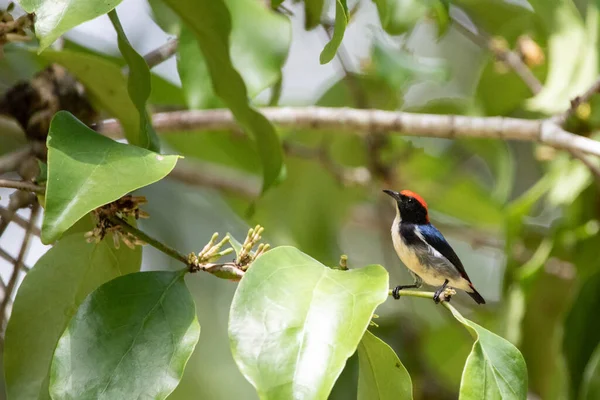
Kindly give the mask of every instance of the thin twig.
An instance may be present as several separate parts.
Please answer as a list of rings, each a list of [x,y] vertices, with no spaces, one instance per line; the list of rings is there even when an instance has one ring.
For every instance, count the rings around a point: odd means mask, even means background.
[[[178,46],[178,39],[170,39],[166,43],[154,50],[143,56],[149,68],[151,69],[155,66],[158,65],[167,60],[175,54],[177,50]]]
[[[26,230],[19,254],[14,265],[12,273],[6,286],[4,297],[0,306],[0,325],[4,325],[4,320],[7,313],[7,308],[11,300],[12,294],[15,289],[20,271],[24,263],[25,257],[29,248],[32,235],[32,229],[35,224],[40,209],[40,205],[36,203],[32,209],[28,227]]]
[[[495,46],[489,35],[478,27],[478,33],[473,32],[460,21],[455,18],[451,18],[455,28],[464,36],[480,47],[491,51],[495,58],[509,66],[521,79],[526,84],[533,94],[539,93],[543,88],[542,84],[533,73],[521,59],[519,55],[507,48]]]
[[[114,216],[108,218],[113,223],[121,226],[123,230],[134,235],[135,236],[165,254],[187,265],[188,265],[188,257],[185,255],[180,253],[176,250],[157,240],[151,237],[142,231],[131,225],[124,220],[118,217]]]
[[[17,259],[16,259],[7,252],[4,249],[0,248],[0,258],[2,258],[14,266],[17,262]],[[23,271],[28,272],[31,268],[27,266],[26,266],[23,262],[22,267]],[[0,281],[0,286],[4,288],[6,287],[3,281],[1,279]]]
[[[2,216],[0,220],[0,238],[14,217],[19,209],[27,207],[32,204],[36,201],[36,197],[33,193],[29,192],[19,191],[15,191],[10,197],[9,203],[6,212]]]
[[[28,221],[23,218],[17,214],[15,214],[4,207],[0,207],[0,218],[6,218],[11,219],[11,223],[12,222],[25,229],[26,229],[28,225]],[[36,226],[33,226],[32,234],[39,237],[41,233],[40,229]]]
[[[584,153],[600,156],[600,142],[568,132],[549,120],[533,120],[503,117],[478,117],[454,115],[421,114],[393,111],[319,107],[294,107],[264,108],[260,110],[270,121],[279,126],[300,129],[321,129],[343,131],[354,131],[364,134],[370,131],[400,132],[403,136],[421,136],[451,139],[463,137],[541,142],[556,148],[578,150]],[[153,124],[158,133],[207,130],[231,130],[239,128],[231,112],[225,109],[212,109],[208,110],[194,110],[159,113],[153,115]],[[118,138],[122,137],[122,131],[117,121],[105,120],[98,128],[100,132],[108,136]]]
[[[0,179],[0,187],[10,188],[42,194],[45,193],[45,187],[37,185],[31,182],[26,181],[22,181],[7,179]]]
[[[600,78],[598,78],[586,92],[579,96],[571,100],[571,104],[569,108],[563,113],[558,115],[553,118],[553,122],[561,126],[565,123],[568,118],[574,114],[579,106],[589,101],[595,94],[600,93]]]

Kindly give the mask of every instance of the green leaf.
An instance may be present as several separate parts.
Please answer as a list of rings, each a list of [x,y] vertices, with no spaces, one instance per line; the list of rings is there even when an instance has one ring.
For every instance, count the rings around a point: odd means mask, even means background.
[[[154,20],[164,32],[176,36],[180,36],[181,32],[182,25],[180,20],[176,13],[169,7],[165,3],[163,0],[148,0],[148,4],[150,5],[152,12],[152,16]]]
[[[600,398],[600,346],[598,346],[591,357],[584,374],[581,394],[578,398],[582,400],[596,400]]]
[[[231,16],[223,0],[165,0],[172,7],[194,32],[207,63],[215,92],[224,102],[244,129],[252,134],[256,142],[263,167],[263,192],[275,183],[283,169],[283,160],[282,151],[278,136],[272,124],[261,114],[249,105],[246,87],[240,75],[233,66],[229,53],[229,36],[231,32]]]
[[[47,61],[59,64],[68,69],[86,88],[91,96],[106,110],[120,122],[123,127],[127,140],[131,143],[139,142],[140,122],[139,114],[127,91],[127,82],[119,65],[109,61],[100,56],[87,53],[66,50],[60,51],[47,50],[39,56]]]
[[[431,9],[433,13],[433,16],[437,24],[438,30],[437,35],[438,39],[446,34],[451,24],[450,9],[450,0],[434,0],[431,5]]]
[[[418,21],[425,17],[428,11],[428,6],[427,2],[416,0],[373,0],[377,7],[380,20],[384,30],[391,35],[399,35],[404,33],[413,28]]]
[[[160,151],[160,146],[159,139],[152,125],[146,109],[146,103],[151,93],[151,77],[150,70],[146,62],[142,56],[136,52],[129,42],[126,36],[117,14],[116,10],[111,10],[108,15],[117,33],[118,45],[120,51],[129,67],[128,82],[127,87],[129,95],[135,106],[139,115],[139,129],[135,138],[128,138],[129,143],[154,151]]]
[[[469,332],[475,339],[472,350],[466,362],[461,382],[460,393],[460,400],[501,399],[527,399],[527,369],[524,358],[517,348],[508,341],[463,317],[454,307],[449,308],[453,315]]]
[[[388,286],[388,275],[384,268],[377,265],[346,271],[331,269],[292,247],[278,247],[264,254],[250,268],[240,282],[232,303],[229,322],[229,333],[233,355],[241,371],[256,388],[261,399],[282,399],[292,398],[315,399],[327,398],[348,357],[354,353],[371,319],[374,309],[387,298]]]
[[[118,143],[91,130],[66,111],[55,114],[50,126],[47,143],[48,149],[48,176],[44,217],[42,227],[42,241],[47,244],[59,238],[61,234],[87,213],[96,208],[113,201],[134,190],[158,181],[167,175],[175,166],[178,156],[164,156],[135,146]]]
[[[325,64],[331,61],[335,57],[337,50],[343,39],[346,27],[348,23],[348,8],[345,0],[336,0],[336,12],[333,36],[330,41],[326,44],[320,55],[320,63]]]
[[[358,400],[381,400],[412,399],[412,382],[408,372],[391,347],[367,330],[364,335],[358,347],[359,363],[358,394]]]
[[[72,316],[88,294],[104,283],[119,276],[138,271],[141,265],[142,251],[140,246],[132,250],[125,246],[115,249],[112,240],[104,240],[97,244],[87,243],[83,235],[84,231],[93,229],[90,217],[81,220],[72,227],[62,239],[39,259],[32,270],[28,272],[18,291],[6,332],[4,359],[8,399],[30,400],[35,399],[49,399],[48,386],[51,360],[58,341]]]
[[[304,0],[305,20],[305,29],[308,30],[312,29],[321,24],[321,18],[323,11],[325,0]]]
[[[50,381],[50,391],[53,399],[124,399],[141,398],[164,399],[176,388],[183,374],[185,366],[198,341],[200,330],[192,297],[184,282],[185,271],[154,271],[131,274],[114,279],[100,287],[86,298],[60,339],[52,361]]]
[[[18,3],[27,13],[36,13],[35,24],[35,32],[40,41],[38,52],[41,52],[51,44],[60,36],[69,30],[85,22],[107,13],[121,3],[121,0],[64,0],[59,3],[54,0],[22,0]]]
[[[600,296],[597,295],[600,288],[600,273],[596,273],[587,279],[580,288],[579,292],[566,316],[564,323],[564,335],[562,345],[563,351],[568,369],[570,378],[570,383],[571,397],[575,399],[580,393],[584,371],[589,363],[591,356],[594,351],[600,344],[600,320],[590,316],[595,315],[600,306]]]
[[[374,74],[397,90],[403,89],[407,84],[417,80],[431,80],[437,82],[446,82],[450,77],[449,69],[447,63],[441,59],[418,57],[405,51],[394,49],[377,42],[373,48],[372,60],[374,68]]]

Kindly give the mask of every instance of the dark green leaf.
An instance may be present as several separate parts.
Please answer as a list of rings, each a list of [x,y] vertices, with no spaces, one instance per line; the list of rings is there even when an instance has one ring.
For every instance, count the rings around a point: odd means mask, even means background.
[[[578,398],[581,388],[584,371],[589,362],[593,352],[600,344],[600,319],[592,317],[600,307],[600,296],[598,296],[600,288],[600,273],[596,273],[585,281],[566,316],[564,324],[564,336],[562,345],[570,377],[570,385],[571,397],[574,399]]]
[[[52,360],[50,380],[50,392],[53,399],[136,399],[141,398],[164,399],[173,391],[180,381],[186,364],[199,338],[200,330],[193,300],[184,282],[185,272],[154,271],[131,274],[114,279],[98,288],[85,299],[60,339]]]
[[[123,127],[127,139],[132,143],[137,143],[140,130],[140,119],[139,114],[127,91],[127,82],[119,65],[109,61],[100,56],[81,52],[76,52],[68,50],[58,51],[47,50],[39,56],[50,62],[55,62],[65,67],[85,86],[92,98],[96,101],[113,116],[117,118]]]
[[[160,143],[146,110],[146,104],[151,92],[151,76],[149,68],[142,56],[136,52],[129,42],[126,36],[117,14],[116,10],[111,10],[108,15],[117,33],[119,51],[129,66],[128,83],[127,87],[129,95],[135,106],[139,115],[139,130],[134,140],[128,139],[129,143],[154,151],[160,151]]]
[[[251,267],[242,279],[234,297],[230,313],[229,330],[232,352],[241,371],[256,388],[261,399],[316,398],[327,398],[348,357],[354,353],[371,319],[374,309],[387,298],[388,286],[388,275],[384,268],[377,265],[346,271],[331,269],[292,247],[278,247],[261,256]]]
[[[182,25],[180,20],[176,13],[169,7],[165,3],[163,0],[148,0],[148,4],[150,5],[152,11],[152,15],[154,20],[160,27],[164,31],[172,35],[179,36],[181,32]]]
[[[433,13],[434,18],[437,24],[438,30],[437,36],[440,38],[445,35],[448,30],[450,26],[451,21],[450,12],[450,0],[434,0],[431,6]]]
[[[596,400],[600,398],[600,346],[598,346],[591,357],[584,374],[582,385],[582,390],[581,394],[578,398],[582,400]]]
[[[305,20],[305,28],[308,30],[313,29],[321,23],[321,14],[322,16],[325,0],[304,0]]]
[[[386,32],[392,35],[399,35],[404,33],[413,28],[418,21],[425,17],[428,11],[428,6],[427,2],[416,0],[373,0],[377,7],[382,26]]]
[[[410,376],[408,372],[391,347],[367,330],[364,335],[358,347],[359,361],[358,396],[358,400],[385,400],[412,399],[412,384]]]
[[[62,239],[38,260],[34,267],[26,276],[18,291],[6,333],[4,358],[8,399],[30,400],[37,399],[49,399],[48,382],[51,359],[57,343],[72,316],[88,294],[104,283],[119,276],[138,271],[141,264],[142,248],[137,246],[134,251],[125,246],[115,249],[110,237],[97,244],[86,243],[84,232],[92,229],[91,218],[87,217],[71,228]]]
[[[40,40],[39,52],[45,49],[64,33],[82,23],[107,13],[121,3],[121,0],[65,0],[58,3],[54,0],[22,0],[18,2],[22,8],[29,13],[35,13],[35,29],[36,35]]]
[[[173,8],[194,32],[207,63],[214,89],[217,94],[232,111],[241,126],[252,134],[256,141],[263,167],[263,192],[275,183],[281,172],[283,165],[282,151],[278,136],[272,124],[261,114],[249,105],[246,88],[240,75],[233,67],[229,53],[229,36],[231,32],[231,17],[223,0],[167,0],[166,2]]]
[[[471,353],[467,359],[463,373],[460,390],[460,398],[465,400],[498,399],[508,399],[523,400],[527,399],[527,391],[528,387],[527,370],[524,358],[517,348],[508,341],[465,318],[452,307],[451,311],[456,319],[463,324],[475,340]]]
[[[48,148],[48,177],[44,218],[42,228],[42,242],[50,243],[59,238],[61,234],[91,210],[115,200],[132,191],[160,180],[174,168],[178,156],[164,156],[135,146],[118,143],[91,130],[67,112],[59,112],[54,117],[50,127],[47,144]]]
[[[348,23],[348,18],[349,18],[346,0],[336,0],[336,12],[333,36],[323,49],[320,55],[320,63],[325,64],[331,61],[335,56],[338,48],[341,44],[343,39],[345,30]]]

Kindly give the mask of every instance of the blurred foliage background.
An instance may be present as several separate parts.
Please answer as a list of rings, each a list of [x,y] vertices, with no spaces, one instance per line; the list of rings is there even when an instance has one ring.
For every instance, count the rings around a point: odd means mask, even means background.
[[[190,166],[207,171],[234,187],[224,191],[167,179],[142,190],[151,218],[141,223],[141,228],[183,252],[198,251],[214,231],[229,232],[242,238],[248,228],[260,222],[271,245],[291,244],[326,264],[337,264],[340,254],[348,254],[351,268],[379,262],[389,270],[392,285],[409,283],[412,279],[393,251],[389,230],[395,209],[380,189],[410,189],[421,194],[429,203],[433,223],[444,233],[462,259],[475,285],[489,303],[478,308],[462,293],[453,299],[467,317],[508,339],[522,351],[529,369],[530,399],[592,399],[600,379],[600,329],[597,313],[600,306],[599,179],[587,166],[567,153],[534,143],[485,140],[415,138],[381,132],[316,131],[287,129],[278,131],[284,145],[286,177],[262,198],[234,189],[239,181],[258,194],[261,175],[260,159],[253,141],[238,131],[173,132],[160,135],[167,152],[183,154]],[[286,1],[274,11],[263,1],[225,0],[232,16],[231,55],[256,105],[312,105],[399,110],[421,113],[538,118],[566,111],[572,99],[591,86],[599,73],[600,2],[588,0],[408,0],[348,1],[350,21],[337,57],[329,64],[319,65],[319,54],[332,33],[335,3]],[[380,306],[377,334],[394,348],[412,376],[416,399],[456,399],[462,368],[473,341],[445,310],[423,299],[403,298]],[[223,107],[213,90],[205,61],[192,34],[160,0],[126,0],[117,8],[131,43],[142,55],[163,44],[170,37],[179,36],[178,56],[153,69],[151,111]],[[207,275],[186,278],[196,300],[202,335],[183,380],[170,399],[256,399],[255,391],[239,372],[231,356],[227,334],[228,311],[236,285]],[[28,80],[51,61],[75,69],[61,54],[74,51],[93,66],[98,57],[122,66],[115,35],[106,16],[79,26],[62,37],[51,52],[38,55],[25,44],[6,44],[0,64],[0,90],[5,91],[21,80]],[[593,138],[600,122],[599,100],[595,98],[578,108],[566,124],[570,131]],[[357,358],[351,357],[330,398],[337,399],[356,398]],[[26,138],[10,119],[1,119],[0,152],[15,150]],[[149,247],[145,247],[144,269],[164,269],[175,262]],[[539,88],[526,83],[505,58],[512,53],[540,84]],[[4,234],[0,242],[12,255],[18,251],[19,237]],[[102,72],[88,78],[106,86]],[[37,242],[34,259],[46,249]],[[306,5],[321,3],[322,10]]]

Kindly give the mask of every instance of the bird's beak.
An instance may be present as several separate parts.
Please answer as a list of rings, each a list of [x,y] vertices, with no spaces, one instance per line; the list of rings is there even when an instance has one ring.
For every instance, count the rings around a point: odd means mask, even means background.
[[[389,190],[386,189],[382,191],[387,194],[396,200],[400,200],[400,194],[397,192],[390,190]]]

